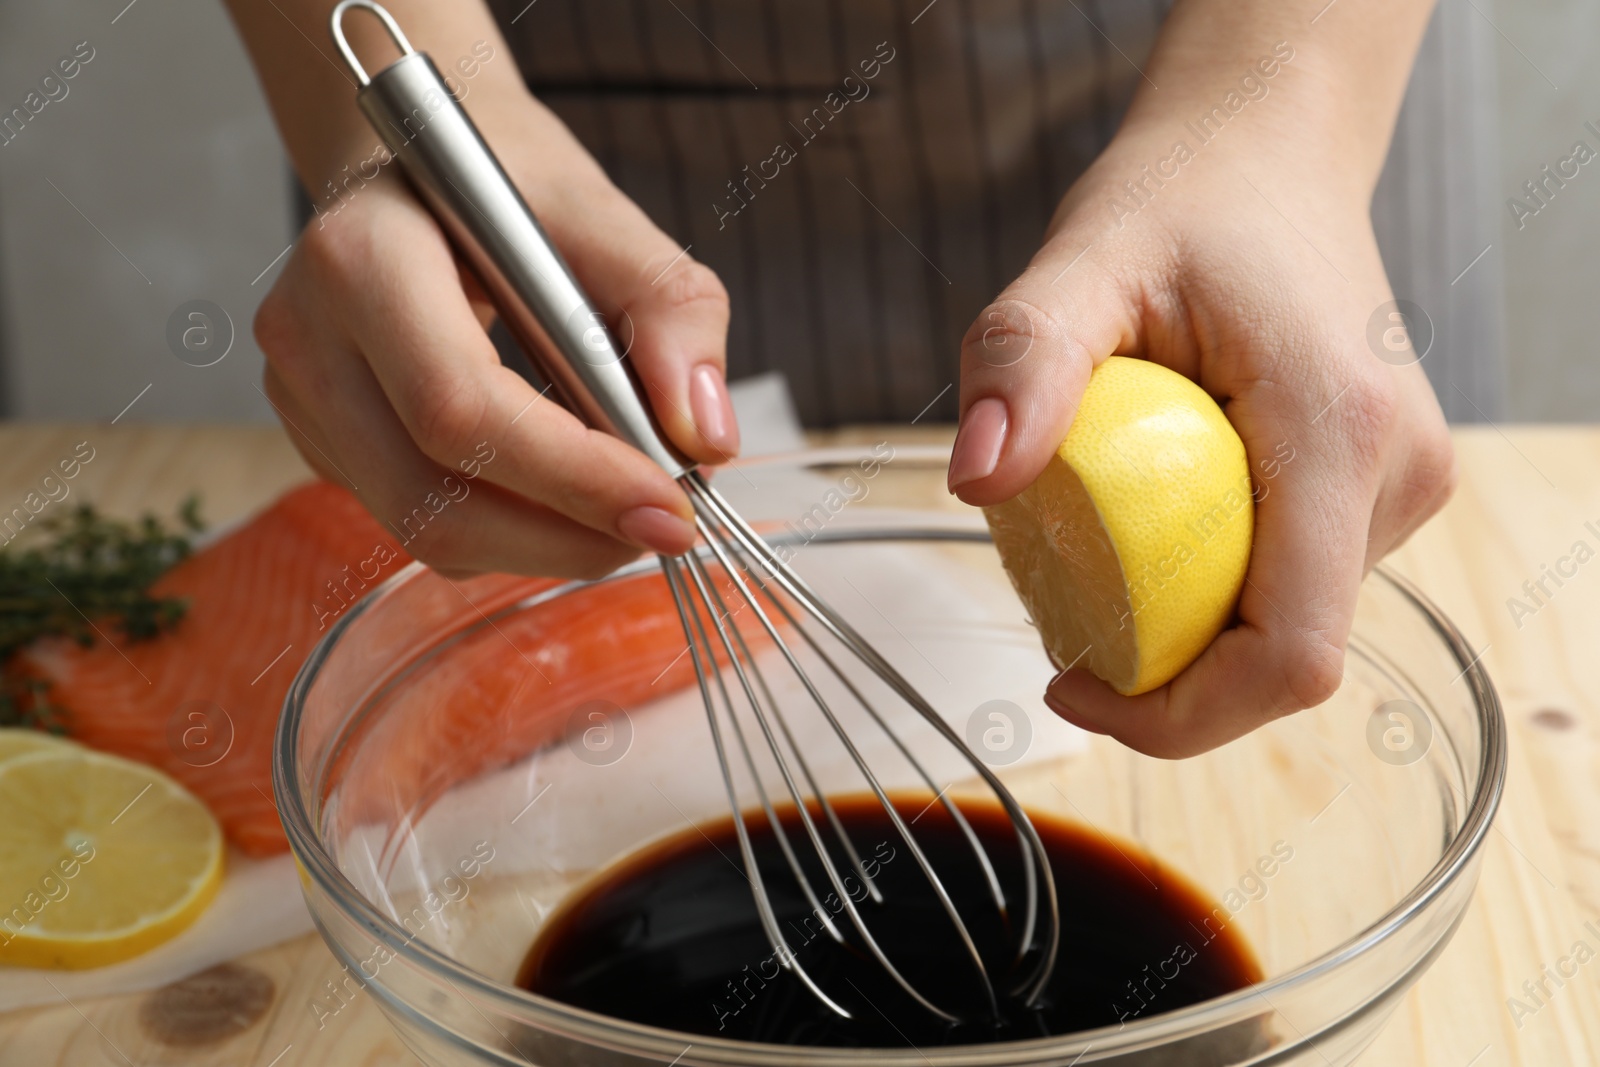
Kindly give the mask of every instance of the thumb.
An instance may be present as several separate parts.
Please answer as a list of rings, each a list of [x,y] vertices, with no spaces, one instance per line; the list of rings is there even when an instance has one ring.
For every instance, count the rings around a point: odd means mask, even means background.
[[[1113,276],[1082,250],[1057,239],[1045,247],[1017,280],[979,314],[963,339],[961,358],[960,424],[947,477],[950,491],[970,505],[992,505],[1011,499],[1034,481],[1066,435],[1093,368],[1114,352],[1132,350],[1137,333],[1134,315]]]

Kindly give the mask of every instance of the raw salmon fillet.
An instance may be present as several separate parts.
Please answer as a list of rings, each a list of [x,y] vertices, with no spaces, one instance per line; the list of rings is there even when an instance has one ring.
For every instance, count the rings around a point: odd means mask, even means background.
[[[559,740],[576,746],[589,728],[606,730],[611,715],[632,713],[660,697],[696,684],[695,668],[668,585],[660,571],[649,571],[580,588],[480,627],[475,613],[457,604],[459,635],[450,642],[448,653],[409,669],[404,683],[381,696],[345,745],[329,779],[339,781],[343,826],[365,822],[398,827],[412,825],[448,789]],[[479,579],[471,605],[488,615],[538,590],[528,579],[495,578],[498,589],[490,593]],[[771,641],[748,611],[723,622],[738,629],[752,655],[771,649]],[[713,565],[707,572],[717,587],[728,588],[722,571]],[[394,648],[400,641],[373,635],[369,643]],[[711,635],[717,630],[701,609],[701,623]],[[715,661],[725,667],[728,657],[718,648]]]
[[[321,635],[354,600],[409,561],[394,539],[346,490],[321,482],[293,489],[248,523],[171,568],[153,587],[152,594],[187,598],[190,608],[176,629],[149,641],[129,642],[102,625],[113,644],[100,639],[86,649],[67,639],[46,640],[21,653],[23,669],[52,683],[51,698],[66,709],[69,732],[90,746],[155,765],[181,781],[211,808],[229,837],[248,855],[266,855],[288,847],[271,797],[271,747],[282,704],[294,675]]]
[[[187,598],[190,608],[177,628],[150,641],[101,640],[86,648],[66,639],[44,640],[22,653],[24,669],[52,683],[51,698],[66,710],[69,732],[91,746],[161,767],[207,803],[231,840],[250,856],[272,854],[288,847],[271,793],[272,745],[283,702],[299,667],[332,623],[358,598],[410,561],[387,531],[346,490],[318,482],[292,491],[244,526],[175,566],[152,587],[152,594]],[[389,659],[400,669],[446,630],[465,624],[473,631],[395,690],[343,748],[339,773],[361,780],[345,793],[366,799],[346,816],[370,818],[421,813],[448,787],[549,744],[569,728],[574,710],[600,700],[628,709],[696,682],[681,623],[661,573],[647,572],[572,592],[488,626],[477,623],[558,581],[500,576],[424,586],[418,602],[362,628],[345,655]],[[749,617],[734,620],[753,653],[771,646]],[[714,566],[712,582],[727,585]]]

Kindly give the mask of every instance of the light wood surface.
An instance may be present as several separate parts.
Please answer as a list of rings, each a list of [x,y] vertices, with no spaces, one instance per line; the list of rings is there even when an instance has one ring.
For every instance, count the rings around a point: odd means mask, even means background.
[[[1365,1067],[1557,1067],[1600,1063],[1600,960],[1586,965],[1541,1007],[1517,1022],[1507,1003],[1582,940],[1600,949],[1584,924],[1600,918],[1600,562],[1580,568],[1536,614],[1515,619],[1506,602],[1581,539],[1600,544],[1584,522],[1600,523],[1600,428],[1482,428],[1456,430],[1462,484],[1450,507],[1396,554],[1392,563],[1438,602],[1482,653],[1505,704],[1512,742],[1509,782],[1499,819],[1486,845],[1478,891],[1452,944],[1408,996],[1361,1063]],[[139,1017],[145,995],[37,1007],[0,1016],[0,1065],[242,1067],[412,1067],[416,1065],[365,993],[320,1028],[307,1003],[338,970],[319,938],[310,935],[238,961],[270,978],[276,999],[258,1022],[228,1039],[197,1048],[175,1048],[156,1039]],[[6,509],[80,441],[90,441],[97,455],[74,483],[74,493],[115,513],[170,512],[189,491],[200,491],[213,524],[241,517],[308,473],[277,428],[61,426],[0,425],[0,505]],[[890,430],[892,439],[948,440],[948,429],[930,428],[911,434]],[[879,432],[828,434],[829,441],[879,439]]]

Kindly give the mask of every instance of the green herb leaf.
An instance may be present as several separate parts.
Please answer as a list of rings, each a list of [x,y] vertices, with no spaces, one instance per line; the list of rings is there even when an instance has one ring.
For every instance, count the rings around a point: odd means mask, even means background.
[[[151,514],[132,522],[104,518],[90,505],[78,505],[67,514],[39,521],[45,541],[22,550],[0,549],[0,725],[29,725],[64,733],[64,711],[49,700],[48,684],[20,673],[14,664],[18,650],[44,636],[67,636],[88,647],[109,627],[129,641],[146,640],[174,627],[183,617],[188,603],[180,598],[150,596],[148,589],[168,569],[191,552],[193,535],[203,529],[197,497],[191,496],[180,506],[175,530]]]

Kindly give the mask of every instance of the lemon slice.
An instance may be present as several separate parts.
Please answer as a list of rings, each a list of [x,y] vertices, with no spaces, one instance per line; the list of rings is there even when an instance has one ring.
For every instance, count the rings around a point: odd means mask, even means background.
[[[68,739],[49,734],[37,729],[15,727],[2,727],[0,731],[0,762],[19,756],[45,750],[79,750],[79,746]]]
[[[1215,402],[1194,383],[1165,367],[1139,359],[1112,356],[1094,371],[1067,436],[1036,481],[1013,500],[983,510],[1006,569],[1057,668],[1084,667],[1125,695],[1140,694],[1165,684],[1196,659],[1226,625],[1236,605],[1250,557],[1254,519],[1254,500],[1247,456],[1241,440]]]
[[[222,881],[224,845],[218,825],[204,805],[172,779],[151,767],[64,743],[0,762],[0,964],[73,969],[100,966],[140,954],[183,931],[204,911]]]

